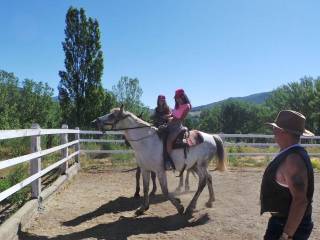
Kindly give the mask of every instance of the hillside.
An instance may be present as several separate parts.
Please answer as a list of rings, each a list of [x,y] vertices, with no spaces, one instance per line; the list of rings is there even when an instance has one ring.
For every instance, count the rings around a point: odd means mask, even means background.
[[[232,97],[216,102],[210,103],[208,104],[195,107],[192,108],[191,112],[198,112],[203,110],[206,109],[214,107],[214,106],[222,103],[225,101],[233,99],[233,100],[237,100],[251,103],[260,104],[264,103],[266,99],[270,96],[272,92],[261,92],[263,93],[258,93],[250,95],[243,97]]]
[[[263,92],[261,93],[257,93],[242,97],[232,97],[219,101],[195,107],[193,107],[191,111],[191,115],[198,115],[202,110],[214,107],[216,105],[220,104],[224,102],[232,99],[242,101],[251,103],[260,104],[264,103],[266,99],[270,96],[272,92]],[[54,102],[55,101],[58,101],[58,96],[53,97]],[[153,112],[153,109],[150,109],[150,112]]]

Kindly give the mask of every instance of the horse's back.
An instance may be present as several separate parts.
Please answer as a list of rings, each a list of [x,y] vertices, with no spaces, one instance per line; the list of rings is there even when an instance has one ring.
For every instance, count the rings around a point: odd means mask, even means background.
[[[215,145],[216,145],[215,141],[212,134],[204,133],[206,132],[199,131],[199,132],[203,138],[204,142],[209,143]]]

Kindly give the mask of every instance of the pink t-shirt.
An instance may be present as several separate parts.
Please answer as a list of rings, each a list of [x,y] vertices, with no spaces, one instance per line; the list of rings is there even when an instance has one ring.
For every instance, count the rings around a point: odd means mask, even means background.
[[[173,117],[176,119],[180,120],[182,117],[183,116],[187,113],[188,113],[191,108],[190,104],[183,104],[179,106],[178,109],[174,109],[172,112]]]

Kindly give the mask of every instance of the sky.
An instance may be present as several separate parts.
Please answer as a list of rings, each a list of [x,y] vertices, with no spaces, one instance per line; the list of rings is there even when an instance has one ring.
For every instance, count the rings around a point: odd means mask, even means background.
[[[110,90],[122,76],[138,78],[143,91],[142,102],[149,107],[155,107],[158,93],[166,95],[169,105],[173,106],[173,98],[176,88],[183,88],[194,106],[202,105],[232,97],[238,97],[273,90],[282,85],[298,80],[304,76],[320,77],[320,20],[319,15],[320,1],[298,0],[177,0],[96,0],[78,1],[30,0],[26,1],[10,0],[0,0],[0,69],[13,73],[21,80],[27,78],[48,83],[58,95],[57,87],[60,79],[58,75],[59,70],[64,70],[64,53],[62,47],[65,25],[65,15],[70,6],[85,9],[87,16],[97,19],[100,25],[102,49],[104,54],[104,72],[102,80],[103,87]]]

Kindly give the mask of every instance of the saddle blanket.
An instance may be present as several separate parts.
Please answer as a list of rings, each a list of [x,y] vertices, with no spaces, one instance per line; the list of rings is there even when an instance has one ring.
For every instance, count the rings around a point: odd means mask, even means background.
[[[203,143],[204,140],[203,137],[199,131],[195,130],[190,130],[192,131],[186,132],[184,134],[182,139],[181,136],[181,135],[177,137],[176,142],[175,140],[174,148],[179,148],[187,146],[190,147]]]

